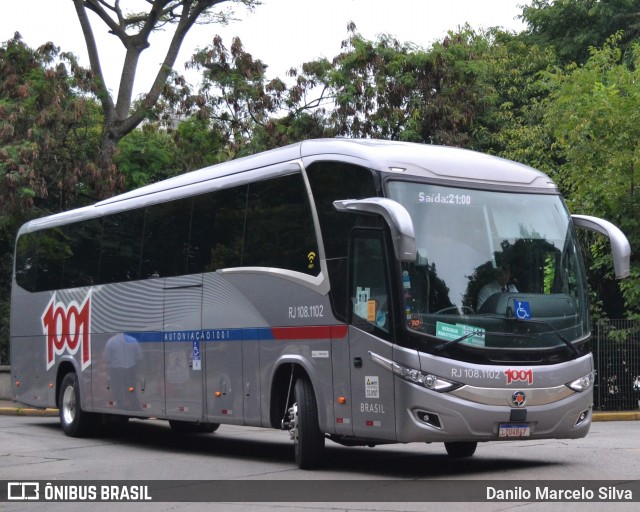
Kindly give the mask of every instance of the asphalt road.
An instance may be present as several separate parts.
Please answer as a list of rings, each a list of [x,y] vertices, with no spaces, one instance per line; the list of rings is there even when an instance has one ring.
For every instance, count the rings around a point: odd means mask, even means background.
[[[175,436],[165,422],[154,420],[131,420],[128,424],[113,425],[99,436],[81,439],[65,437],[56,417],[0,416],[0,480],[67,482],[93,480],[185,480],[212,481],[219,485],[244,485],[247,493],[211,503],[160,503],[135,504],[93,503],[91,509],[179,510],[284,511],[348,510],[405,511],[432,510],[473,511],[526,510],[638,510],[638,501],[631,503],[587,503],[581,502],[545,503],[439,503],[398,501],[397,485],[431,484],[435,481],[446,486],[446,491],[463,499],[467,480],[486,486],[544,481],[588,482],[595,480],[618,482],[640,479],[640,425],[633,421],[596,422],[586,438],[577,440],[521,441],[480,444],[473,458],[458,460],[450,459],[440,444],[389,445],[372,448],[346,448],[327,442],[325,466],[315,471],[301,471],[294,465],[292,444],[287,432],[224,425],[214,434]],[[329,501],[335,491],[336,502],[283,501],[259,502],[248,491],[267,487],[277,493],[291,492],[290,499],[297,499],[306,488],[310,497],[317,496],[318,489],[325,489]],[[3,503],[0,510],[43,510],[87,510],[87,504],[69,503]],[[345,485],[356,487],[364,484],[371,490],[371,500],[364,494],[355,501],[340,501]]]

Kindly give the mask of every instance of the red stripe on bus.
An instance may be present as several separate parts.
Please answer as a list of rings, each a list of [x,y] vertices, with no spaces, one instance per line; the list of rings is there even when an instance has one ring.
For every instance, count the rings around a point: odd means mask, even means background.
[[[331,339],[341,339],[347,336],[347,325],[335,325],[333,326],[315,326],[293,327],[276,327],[272,328],[272,334],[276,340],[292,340]]]
[[[344,339],[347,335],[348,330],[348,326],[344,324],[340,324],[342,325],[335,325],[331,326],[331,334],[332,339]]]

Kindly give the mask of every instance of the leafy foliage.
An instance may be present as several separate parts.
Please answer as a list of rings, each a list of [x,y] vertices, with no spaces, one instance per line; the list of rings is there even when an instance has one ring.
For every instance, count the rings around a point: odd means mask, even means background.
[[[635,142],[640,136],[640,96],[638,59],[640,46],[634,45],[632,49],[636,66],[630,68],[622,60],[622,51],[617,45],[620,36],[614,36],[600,49],[592,49],[590,58],[584,66],[571,65],[564,69],[558,68],[544,75],[551,92],[545,111],[545,123],[554,136],[555,145],[565,162],[559,171],[561,181],[567,190],[569,205],[576,210],[609,219],[620,227],[627,235],[633,248],[640,244],[640,197],[637,191],[640,152]],[[621,285],[630,311],[637,311],[637,298],[640,293],[640,283],[637,278],[623,281]],[[591,245],[593,268],[610,268],[609,258],[604,256],[608,251],[601,241]]]
[[[7,357],[9,295],[12,267],[13,244],[18,226],[30,218],[75,207],[97,197],[111,194],[118,183],[116,176],[100,172],[96,165],[100,117],[95,102],[77,92],[88,79],[87,72],[81,68],[71,54],[63,53],[51,43],[36,49],[28,48],[18,34],[0,46],[0,197],[0,336],[0,360]]]
[[[211,45],[195,53],[187,66],[202,71],[202,84],[197,93],[184,97],[179,105],[181,109],[192,111],[198,120],[207,120],[213,137],[225,148],[224,157],[228,158],[245,155],[277,147],[306,138],[333,135],[324,122],[320,99],[308,100],[317,83],[304,76],[297,76],[295,83],[289,87],[279,78],[268,80],[265,74],[267,65],[244,50],[240,38],[234,38],[228,50],[220,37],[216,35]],[[298,72],[292,69],[291,76],[295,76]]]
[[[553,47],[557,52],[562,64],[578,63],[583,65],[590,57],[590,48],[603,46],[613,33],[624,32],[621,46],[625,48],[640,36],[639,0],[533,0],[529,6],[524,6],[522,17],[527,24],[532,41],[544,47]]]
[[[492,100],[491,86],[485,81],[486,63],[483,59],[488,47],[487,39],[468,28],[451,34],[428,51],[411,44],[402,44],[388,36],[382,36],[376,41],[368,41],[357,33],[354,24],[349,25],[349,38],[342,43],[343,51],[331,61],[321,58],[290,70],[288,79],[266,79],[266,64],[245,52],[238,37],[234,39],[229,50],[217,36],[211,45],[195,53],[188,66],[202,71],[202,86],[197,93],[179,94],[176,86],[165,95],[166,105],[184,112],[196,112],[197,118],[209,120],[212,133],[218,134],[231,155],[238,156],[313,137],[340,136],[386,138],[463,146],[470,144],[473,127],[479,114]]]
[[[239,3],[251,8],[257,4],[257,0],[149,0],[147,12],[134,12],[122,10],[119,0],[73,0],[86,43],[92,71],[95,78],[91,85],[91,90],[99,99],[103,115],[101,138],[101,153],[97,163],[104,172],[114,172],[113,160],[118,142],[143,122],[156,105],[169,79],[179,51],[186,35],[196,23],[227,22],[233,13],[229,8],[215,11],[220,5],[225,6],[232,2]],[[106,86],[102,71],[100,58],[93,33],[93,27],[87,11],[92,11],[106,27],[108,31],[119,39],[126,51],[117,98],[113,98]],[[149,90],[141,101],[133,105],[133,88],[140,56],[150,45],[149,38],[153,32],[171,27],[175,30],[163,61]]]
[[[171,177],[175,174],[172,157],[175,153],[175,145],[171,136],[166,131],[158,130],[154,125],[145,125],[143,129],[135,131],[126,136],[120,143],[114,160],[120,172],[125,179],[125,188],[129,190],[136,188]]]
[[[494,30],[490,30],[486,37],[490,38],[491,44],[485,58],[487,62],[487,80],[495,99],[488,107],[483,110],[474,132],[474,147],[479,150],[500,155],[507,158],[530,165],[545,172],[553,173],[558,163],[557,156],[552,147],[552,136],[542,122],[548,90],[547,86],[541,79],[541,73],[558,63],[553,49],[532,44],[524,37]]]
[[[59,49],[49,43],[35,50],[27,47],[17,35],[0,47],[0,173],[0,192],[4,199],[0,206],[0,214],[26,214],[34,205],[52,211],[67,209],[73,204],[79,194],[92,194],[91,186],[109,193],[109,176],[101,175],[94,164],[97,154],[95,149],[100,119],[95,103],[77,93],[78,85],[86,75],[70,54],[61,54]]]
[[[409,43],[402,44],[390,36],[380,36],[377,41],[368,41],[356,32],[356,26],[352,23],[349,27],[350,37],[342,43],[343,51],[330,62],[324,59],[302,65],[306,84],[322,87],[324,100],[333,102],[334,106],[327,119],[335,133],[343,136],[381,138],[462,146],[469,143],[470,135],[478,114],[490,95],[483,77],[486,71],[486,63],[482,58],[488,42],[467,27],[456,33],[452,32],[428,51]]]

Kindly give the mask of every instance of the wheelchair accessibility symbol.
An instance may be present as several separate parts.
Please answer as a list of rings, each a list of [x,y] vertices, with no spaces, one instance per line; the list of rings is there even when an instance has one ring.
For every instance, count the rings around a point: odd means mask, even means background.
[[[527,320],[531,319],[531,313],[530,306],[529,302],[523,301],[519,301],[515,300],[515,311],[516,317],[520,320]]]
[[[191,366],[194,371],[199,371],[202,369],[202,365],[200,349],[200,340],[194,340],[193,343],[192,354],[191,358],[192,362]]]

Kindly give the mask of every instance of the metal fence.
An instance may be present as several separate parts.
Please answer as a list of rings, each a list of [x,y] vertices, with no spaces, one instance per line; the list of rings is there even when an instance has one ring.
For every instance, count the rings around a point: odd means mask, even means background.
[[[595,363],[596,373],[594,393],[594,409],[600,411],[631,411],[640,409],[640,321],[616,320],[604,320],[597,322],[594,326],[593,337],[591,341]]]

